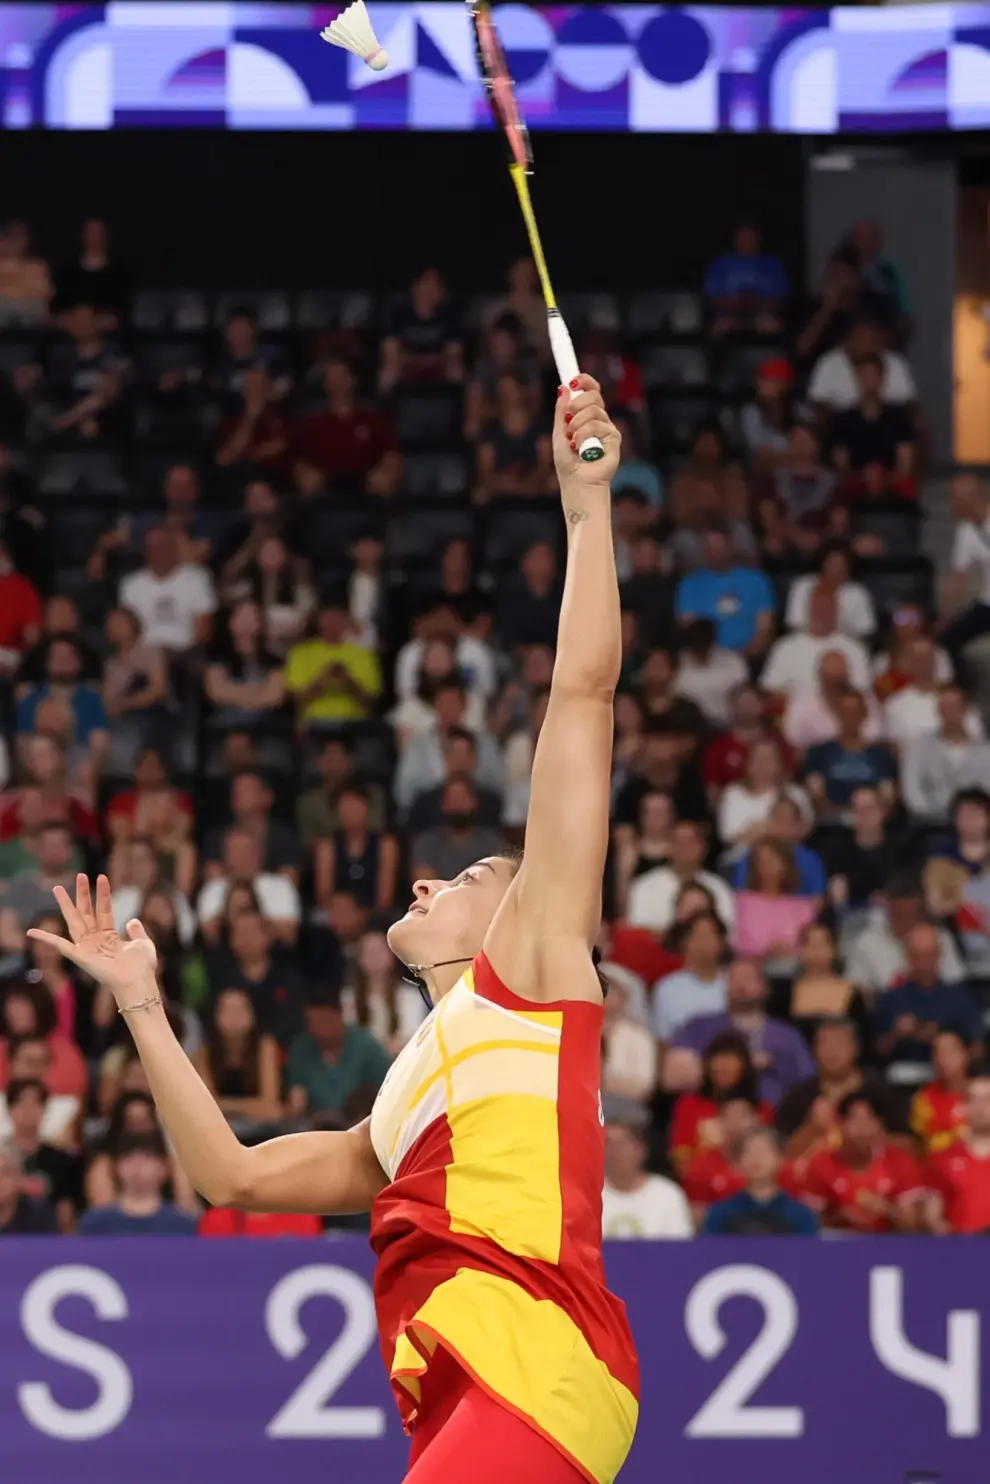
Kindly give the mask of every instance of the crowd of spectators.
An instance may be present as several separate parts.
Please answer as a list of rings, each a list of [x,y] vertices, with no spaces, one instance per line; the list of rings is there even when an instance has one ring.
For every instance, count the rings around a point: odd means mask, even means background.
[[[513,264],[502,296],[458,301],[429,267],[401,294],[205,295],[136,289],[102,222],[87,221],[72,261],[51,267],[18,222],[0,231],[0,617],[0,1231],[318,1233],[319,1220],[204,1210],[165,1143],[126,1025],[106,996],[25,933],[56,923],[50,889],[83,869],[108,871],[118,924],[139,915],[158,946],[162,986],[180,1039],[242,1139],[288,1128],[345,1126],[365,1116],[390,1062],[426,1013],[386,948],[385,932],[418,878],[454,878],[475,859],[523,842],[532,756],[547,704],[562,578],[562,534],[549,445],[553,382],[542,297],[530,262]],[[926,426],[910,370],[911,303],[874,223],[858,222],[835,249],[820,296],[806,304],[755,227],[744,223],[696,292],[583,297],[570,306],[584,367],[599,377],[626,441],[613,496],[624,665],[616,699],[612,829],[599,947],[608,984],[602,1070],[607,1127],[606,1236],[687,1236],[694,1232],[973,1231],[990,1227],[990,1080],[983,1074],[985,1009],[990,1001],[990,745],[969,690],[966,645],[990,629],[990,496],[973,478],[957,482],[958,532],[942,608],[918,540]]]

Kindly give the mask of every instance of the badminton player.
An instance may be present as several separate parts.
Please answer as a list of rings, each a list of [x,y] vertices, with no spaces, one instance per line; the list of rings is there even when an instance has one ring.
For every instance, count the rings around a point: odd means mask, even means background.
[[[189,1178],[212,1204],[266,1212],[372,1213],[371,1241],[379,1259],[375,1287],[382,1350],[412,1447],[407,1484],[610,1484],[625,1460],[637,1422],[637,1362],[623,1307],[605,1288],[601,1253],[602,1119],[599,1089],[603,997],[592,959],[608,833],[613,694],[620,668],[620,613],[612,543],[609,481],[618,464],[620,442],[593,378],[581,376],[573,400],[561,389],[554,426],[554,452],[567,530],[568,558],[551,695],[534,760],[523,860],[495,857],[479,861],[455,881],[417,881],[412,906],[390,932],[390,946],[427,989],[435,1010],[392,1065],[369,1120],[349,1131],[291,1134],[250,1149],[241,1146],[170,1030],[156,985],[154,948],[138,922],[129,923],[123,940],[114,931],[108,882],[99,877],[94,907],[86,877],[79,878],[75,901],[56,887],[71,941],[33,932],[110,988],[133,1033],[165,1126]],[[588,435],[601,438],[606,456],[586,465],[575,451]]]

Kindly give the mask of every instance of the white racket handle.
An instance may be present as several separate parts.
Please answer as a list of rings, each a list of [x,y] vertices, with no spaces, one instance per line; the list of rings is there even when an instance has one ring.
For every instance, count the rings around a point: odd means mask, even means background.
[[[569,331],[559,309],[548,310],[548,327],[552,351],[561,384],[568,388],[571,401],[577,395],[569,384],[579,376],[579,365]],[[604,444],[596,437],[592,436],[585,439],[580,445],[579,455],[583,462],[595,462],[605,455]]]

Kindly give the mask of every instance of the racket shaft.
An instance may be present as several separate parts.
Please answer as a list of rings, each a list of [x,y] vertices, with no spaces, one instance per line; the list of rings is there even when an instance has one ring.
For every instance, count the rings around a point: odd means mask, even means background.
[[[526,173],[520,165],[514,164],[509,168],[516,189],[532,252],[548,310],[556,307],[555,297],[539,232]]]
[[[558,309],[548,311],[548,327],[552,351],[561,385],[570,388],[572,382],[579,376],[579,366],[572,340],[565,322]],[[580,458],[586,462],[592,462],[604,456],[604,446],[597,437],[589,437],[582,442],[579,449]],[[570,390],[571,400],[577,394]]]

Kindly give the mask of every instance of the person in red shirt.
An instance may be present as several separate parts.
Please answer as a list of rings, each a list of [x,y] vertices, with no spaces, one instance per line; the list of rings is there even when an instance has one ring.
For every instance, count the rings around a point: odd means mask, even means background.
[[[193,812],[191,800],[185,792],[171,788],[161,753],[156,748],[146,747],[142,751],[135,766],[133,777],[134,787],[115,795],[108,806],[106,820],[112,841],[117,845],[136,836],[152,832],[147,817],[155,808],[162,793],[170,794],[173,807],[191,819]]]
[[[751,744],[771,736],[780,750],[784,771],[792,777],[794,769],[794,754],[776,731],[767,727],[763,700],[757,689],[748,683],[738,685],[731,697],[730,730],[714,739],[705,750],[702,759],[702,777],[710,797],[716,798],[730,783],[742,782],[745,774]]]
[[[965,1127],[957,1142],[932,1156],[927,1171],[930,1192],[926,1213],[929,1229],[937,1233],[987,1233],[990,1229],[990,1075],[980,1075],[970,1079],[965,1108]]]
[[[677,1169],[684,1170],[701,1151],[719,1146],[722,1138],[722,1127],[719,1116],[726,1103],[743,1100],[754,1108],[758,1119],[769,1126],[774,1124],[774,1111],[769,1105],[760,1101],[757,1094],[757,1075],[748,1046],[735,1032],[726,1031],[714,1036],[705,1053],[702,1081],[698,1091],[681,1094],[675,1103],[669,1139],[671,1158]]]
[[[65,753],[51,737],[35,734],[22,739],[21,759],[25,776],[24,786],[0,797],[0,843],[36,833],[44,825],[61,822],[66,823],[75,839],[97,844],[100,838],[99,821],[89,804],[69,792]]]
[[[963,1037],[956,1031],[950,1029],[939,1032],[934,1041],[932,1052],[935,1078],[915,1093],[911,1103],[909,1125],[912,1133],[923,1143],[928,1154],[933,1154],[950,1146],[959,1138],[965,1122],[970,1060],[970,1049]]]
[[[5,545],[0,542],[0,674],[13,672],[17,667],[23,654],[40,639],[42,621],[42,605],[38,591],[30,580],[15,570],[12,558]]]
[[[761,1125],[768,1123],[766,1107],[751,1096],[736,1094],[726,1099],[718,1109],[708,1128],[708,1143],[694,1154],[683,1170],[682,1186],[698,1222],[709,1205],[738,1193],[746,1187],[747,1180],[739,1168],[739,1156],[750,1133]],[[790,1172],[782,1169],[779,1182],[782,1188],[790,1189]]]
[[[820,1148],[796,1174],[795,1193],[820,1213],[823,1226],[856,1233],[877,1233],[918,1230],[926,1184],[919,1164],[911,1154],[889,1141],[880,1105],[870,1093],[860,1090],[851,1092],[839,1103],[840,1137],[837,1146]]]
[[[383,413],[373,408],[359,406],[356,400],[354,376],[348,364],[338,357],[326,361],[324,369],[324,387],[328,398],[325,409],[306,418],[299,429],[294,451],[296,483],[302,495],[319,494],[326,488],[386,496],[394,494],[402,477],[402,461],[394,430]]]

